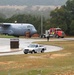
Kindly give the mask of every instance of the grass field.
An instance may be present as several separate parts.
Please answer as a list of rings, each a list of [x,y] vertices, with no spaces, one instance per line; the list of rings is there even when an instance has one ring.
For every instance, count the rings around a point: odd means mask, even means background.
[[[14,36],[2,35],[0,33],[0,38],[13,38]]]
[[[45,44],[59,46],[64,48],[63,50],[55,52],[44,53],[40,54],[42,53],[36,54],[29,54],[25,55],[27,54],[21,55],[5,56],[1,56],[0,59],[0,75],[74,75],[74,41],[63,41],[49,42],[45,41],[43,42],[39,42],[37,43],[43,44],[43,43]]]

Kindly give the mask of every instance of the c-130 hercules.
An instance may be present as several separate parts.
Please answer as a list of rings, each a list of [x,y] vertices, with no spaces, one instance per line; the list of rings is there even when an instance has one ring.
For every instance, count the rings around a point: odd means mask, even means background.
[[[10,35],[18,37],[21,36],[25,36],[26,34],[26,32],[30,32],[30,36],[31,36],[36,33],[37,33],[37,31],[33,25],[32,24],[24,23],[0,23],[0,34]]]

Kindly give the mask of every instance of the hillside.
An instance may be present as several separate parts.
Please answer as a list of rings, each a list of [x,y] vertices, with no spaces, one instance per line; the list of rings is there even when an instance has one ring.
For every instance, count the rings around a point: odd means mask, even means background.
[[[26,14],[25,13],[29,14],[38,15],[42,14],[46,17],[50,17],[48,16],[50,12],[51,11],[53,10],[57,7],[61,7],[59,6],[52,6],[48,5],[50,6],[46,5],[48,6],[44,5],[39,5],[27,6],[28,5],[22,6],[15,5],[9,6],[11,5],[7,5],[3,6],[0,6],[0,13],[2,13],[6,15],[6,17],[10,17],[15,14],[20,14],[18,13],[22,14]]]
[[[20,13],[21,14],[28,13],[33,14],[37,14],[37,15],[41,14],[42,11],[43,13],[43,15],[47,17],[48,17],[49,14],[52,9],[53,11],[56,7],[60,7],[60,6],[65,4],[67,0],[0,0],[0,13],[2,13],[6,15],[7,17],[11,17],[12,15]]]

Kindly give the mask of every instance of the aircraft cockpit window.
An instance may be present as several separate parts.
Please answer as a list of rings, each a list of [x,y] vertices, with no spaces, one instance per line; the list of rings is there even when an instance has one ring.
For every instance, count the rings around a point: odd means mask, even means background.
[[[27,26],[28,29],[31,29],[33,27],[31,26]]]

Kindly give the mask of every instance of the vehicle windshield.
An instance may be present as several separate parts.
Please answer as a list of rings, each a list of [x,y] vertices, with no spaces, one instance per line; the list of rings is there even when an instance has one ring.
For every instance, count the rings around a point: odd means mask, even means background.
[[[57,31],[61,31],[61,29],[60,28],[56,28]]]
[[[36,47],[37,47],[37,45],[31,44],[27,47],[33,47],[31,48]]]

